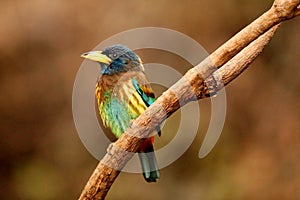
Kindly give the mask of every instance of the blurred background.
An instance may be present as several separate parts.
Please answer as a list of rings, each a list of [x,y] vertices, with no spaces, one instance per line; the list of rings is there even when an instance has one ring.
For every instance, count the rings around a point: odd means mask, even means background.
[[[90,155],[81,142],[76,131],[72,116],[72,90],[77,71],[82,62],[81,53],[91,50],[100,42],[114,34],[133,28],[152,26],[174,29],[191,37],[201,44],[210,53],[269,8],[273,1],[249,0],[241,1],[233,0],[221,1],[187,0],[133,1],[57,0],[48,1],[42,0],[2,0],[0,4],[0,111],[0,150],[0,199],[26,199],[30,200],[77,199],[98,161]],[[235,199],[298,199],[300,195],[300,159],[300,100],[299,60],[300,54],[299,17],[284,23],[263,53],[246,71],[226,88],[227,96],[227,115],[224,129],[220,139],[211,153],[203,159],[198,159],[198,152],[210,119],[210,99],[201,101],[201,120],[198,135],[189,149],[182,157],[171,165],[161,170],[161,178],[157,184],[147,184],[140,174],[121,173],[109,192],[107,199]],[[144,62],[161,61],[185,73],[189,66],[186,62],[172,56],[149,51],[140,54]],[[170,131],[166,130],[162,137],[171,138]]]

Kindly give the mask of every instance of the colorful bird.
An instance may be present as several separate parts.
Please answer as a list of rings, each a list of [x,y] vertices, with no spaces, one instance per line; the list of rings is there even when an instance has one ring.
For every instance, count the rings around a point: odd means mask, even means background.
[[[101,67],[100,73],[97,80],[95,96],[96,98],[96,110],[100,119],[100,124],[111,141],[114,141],[121,136],[124,131],[129,127],[133,120],[137,118],[143,111],[155,101],[154,94],[144,72],[144,68],[141,59],[130,49],[122,45],[114,45],[108,47],[102,51],[93,51],[82,54],[82,57],[99,63]],[[144,177],[147,182],[156,182],[160,177],[153,147],[154,137],[153,135],[144,141],[139,148],[138,153],[142,168]],[[160,130],[156,131],[160,136]]]

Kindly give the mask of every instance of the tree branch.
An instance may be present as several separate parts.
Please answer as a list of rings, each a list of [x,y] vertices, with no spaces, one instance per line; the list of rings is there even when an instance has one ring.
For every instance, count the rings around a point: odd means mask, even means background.
[[[182,106],[189,102],[204,98],[217,91],[233,80],[248,67],[251,62],[262,52],[263,48],[267,45],[279,26],[278,24],[283,21],[294,17],[300,15],[299,6],[300,0],[275,0],[273,6],[266,12],[238,33],[224,44],[198,65],[191,69],[176,83],[159,97],[145,112],[140,115],[115,143],[110,144],[107,150],[107,153],[95,169],[84,189],[79,199],[104,199],[111,186],[124,166],[132,157],[142,142],[146,138],[168,117]]]
[[[201,98],[205,98],[214,94],[228,84],[243,72],[256,58],[263,50],[266,45],[268,44],[278,28],[279,28],[280,24],[274,26],[269,30],[257,39],[255,40],[242,50],[230,60],[206,79],[203,85],[202,84],[203,89],[201,88],[203,92]]]

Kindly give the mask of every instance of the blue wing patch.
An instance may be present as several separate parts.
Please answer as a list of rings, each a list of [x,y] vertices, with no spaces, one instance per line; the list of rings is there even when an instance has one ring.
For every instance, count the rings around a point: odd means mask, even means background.
[[[137,80],[134,78],[133,77],[132,82],[134,87],[138,93],[141,97],[143,101],[146,105],[148,108],[153,102],[154,104],[155,99],[153,95],[153,97],[149,96],[142,90],[138,84]],[[159,136],[161,136],[161,132],[160,127],[158,127],[156,128]]]
[[[139,94],[146,105],[148,108],[155,100],[155,98],[147,96],[148,95],[144,93],[144,92],[139,86],[136,79],[134,78],[133,77],[132,82],[134,87],[138,93]]]

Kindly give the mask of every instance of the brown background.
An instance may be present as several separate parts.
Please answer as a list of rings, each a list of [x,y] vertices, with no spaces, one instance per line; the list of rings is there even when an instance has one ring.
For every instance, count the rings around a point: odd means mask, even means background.
[[[149,26],[165,27],[179,31],[193,38],[211,52],[272,5],[272,1],[250,0],[241,1],[233,0],[194,1],[190,0],[119,1],[39,0],[2,0],[0,4],[0,112],[0,163],[0,199],[77,199],[81,191],[97,162],[87,151],[82,144],[76,132],[72,117],[71,103],[73,82],[82,60],[80,54],[91,49],[103,40],[116,33],[133,28]],[[300,160],[300,138],[299,133],[300,109],[299,94],[300,85],[299,76],[300,18],[284,23],[263,53],[251,66],[247,71],[226,88],[228,111],[224,129],[216,148],[204,159],[200,160],[197,155],[209,118],[209,99],[201,102],[203,109],[203,118],[197,139],[183,156],[170,166],[161,170],[161,178],[157,184],[146,184],[140,175],[122,173],[114,184],[107,199],[283,199],[296,199],[300,197]],[[164,62],[180,70],[183,63],[167,55],[162,55]],[[161,60],[159,53],[141,53],[142,59],[146,62]],[[171,137],[167,129],[162,137]]]

